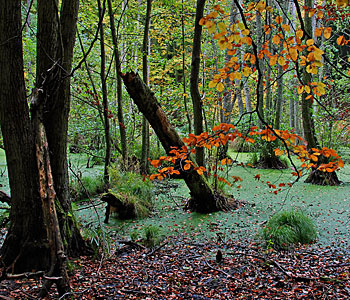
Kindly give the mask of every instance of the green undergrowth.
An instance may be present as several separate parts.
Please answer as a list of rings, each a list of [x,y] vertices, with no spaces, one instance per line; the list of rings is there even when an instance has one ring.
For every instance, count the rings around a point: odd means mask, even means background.
[[[266,170],[237,166],[229,168],[229,176],[239,176],[244,180],[238,184],[242,187],[237,189],[237,184],[232,187],[224,187],[226,193],[231,194],[236,198],[247,202],[248,204],[237,210],[229,212],[219,212],[206,215],[184,211],[182,207],[189,195],[189,191],[183,180],[175,179],[158,183],[153,188],[151,183],[135,179],[138,175],[130,174],[126,176],[120,173],[115,177],[116,184],[121,188],[152,197],[153,201],[153,212],[149,218],[123,221],[115,218],[110,218],[110,224],[104,225],[111,236],[116,235],[121,238],[130,239],[133,234],[142,237],[145,227],[152,226],[158,227],[162,235],[188,235],[195,240],[208,239],[218,241],[249,238],[258,240],[259,234],[266,223],[276,213],[297,208],[314,220],[318,233],[317,244],[349,247],[350,237],[350,203],[349,199],[350,189],[350,165],[346,164],[344,169],[338,172],[339,179],[344,183],[338,187],[318,186],[304,183],[306,176],[302,178],[290,188],[286,186],[276,195],[272,193],[272,189],[267,186],[266,181],[276,184],[292,182],[295,178],[291,176],[291,168],[284,170]],[[99,165],[86,170],[86,156],[75,154],[70,156],[71,164],[75,171],[80,171],[83,176],[98,176],[102,174],[102,169]],[[97,225],[98,221],[94,208],[88,203],[85,210],[81,205],[77,212],[82,222]],[[251,153],[244,153],[238,154],[230,152],[231,159],[246,163],[249,159]],[[96,197],[96,208],[103,222],[105,204]],[[145,184],[150,186],[146,193],[142,188]],[[253,178],[260,173],[260,181]],[[6,185],[7,181],[1,184]],[[299,163],[296,159],[294,163]]]
[[[144,219],[123,221],[111,218],[108,227],[110,231],[119,236],[129,239],[133,236],[141,236],[144,229],[149,226],[157,226],[165,236],[174,235],[188,235],[195,240],[211,239],[219,242],[234,239],[255,239],[258,243],[261,230],[269,219],[278,212],[299,209],[314,220],[318,233],[317,245],[336,245],[342,247],[347,247],[350,240],[350,203],[348,195],[350,191],[350,168],[347,164],[338,174],[339,178],[345,183],[336,187],[324,186],[317,186],[304,183],[305,177],[302,178],[290,188],[286,186],[276,195],[272,193],[272,189],[265,182],[269,181],[273,184],[292,182],[295,178],[291,176],[291,168],[284,170],[264,170],[237,166],[229,169],[229,175],[239,176],[244,180],[240,184],[241,188],[225,186],[226,193],[232,194],[235,198],[246,201],[247,205],[237,210],[229,212],[219,212],[206,215],[184,211],[182,207],[189,196],[189,191],[182,180],[171,180],[155,183],[154,194],[154,211],[151,217]],[[241,161],[247,162],[251,154],[247,153],[240,154],[230,153],[232,158]],[[81,217],[90,220],[91,213],[87,209]],[[260,174],[260,181],[253,178],[258,174]],[[100,212],[104,214],[104,209],[101,205]]]
[[[77,201],[82,200],[95,195],[102,193],[104,189],[104,183],[102,175],[97,175],[99,176],[83,176],[76,178],[78,177],[71,177],[70,182],[69,189],[70,187],[70,194],[71,198],[73,201]]]
[[[316,227],[312,219],[304,214],[302,211],[295,209],[293,210],[284,211],[274,214],[268,221],[262,232],[262,236],[268,246],[277,249],[289,249],[294,246],[298,244],[308,244],[312,242],[316,241],[317,235]]]

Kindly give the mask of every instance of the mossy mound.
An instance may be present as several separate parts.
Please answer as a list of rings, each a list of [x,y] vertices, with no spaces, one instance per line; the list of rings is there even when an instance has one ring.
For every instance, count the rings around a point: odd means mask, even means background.
[[[113,214],[120,219],[131,219],[147,217],[150,213],[152,209],[152,204],[149,202],[143,201],[135,195],[125,194],[127,193],[108,192],[101,197],[101,200],[107,203],[105,218],[105,223],[108,223],[109,217],[112,213]]]

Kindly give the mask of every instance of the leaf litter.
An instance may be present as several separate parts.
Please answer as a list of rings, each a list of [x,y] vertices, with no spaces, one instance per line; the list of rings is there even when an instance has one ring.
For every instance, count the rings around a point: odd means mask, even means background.
[[[276,251],[262,247],[253,241],[230,241],[221,242],[210,240],[195,241],[189,237],[179,236],[170,236],[159,246],[154,248],[138,247],[136,242],[128,243],[116,242],[110,256],[105,259],[91,259],[90,256],[71,261],[75,268],[70,275],[72,292],[67,298],[80,299],[348,299],[350,295],[350,251],[335,245],[321,248],[316,245],[298,247],[290,251]],[[0,299],[35,299],[42,284],[40,279],[2,281],[0,285]],[[60,299],[53,291],[47,299]],[[216,256],[219,249],[223,258],[217,263]]]

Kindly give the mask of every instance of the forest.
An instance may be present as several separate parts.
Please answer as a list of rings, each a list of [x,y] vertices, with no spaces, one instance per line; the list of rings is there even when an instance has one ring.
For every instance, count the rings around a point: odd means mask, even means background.
[[[350,295],[350,9],[348,0],[8,0],[1,0],[0,8],[0,299],[349,299]]]

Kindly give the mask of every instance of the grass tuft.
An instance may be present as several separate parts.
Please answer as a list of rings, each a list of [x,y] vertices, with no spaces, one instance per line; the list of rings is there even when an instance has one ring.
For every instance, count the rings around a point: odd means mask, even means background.
[[[263,230],[263,237],[267,244],[273,245],[274,249],[288,249],[297,243],[306,244],[310,243],[316,240],[317,236],[316,228],[312,219],[311,219],[299,210],[295,209],[293,210],[280,212],[271,217]]]

